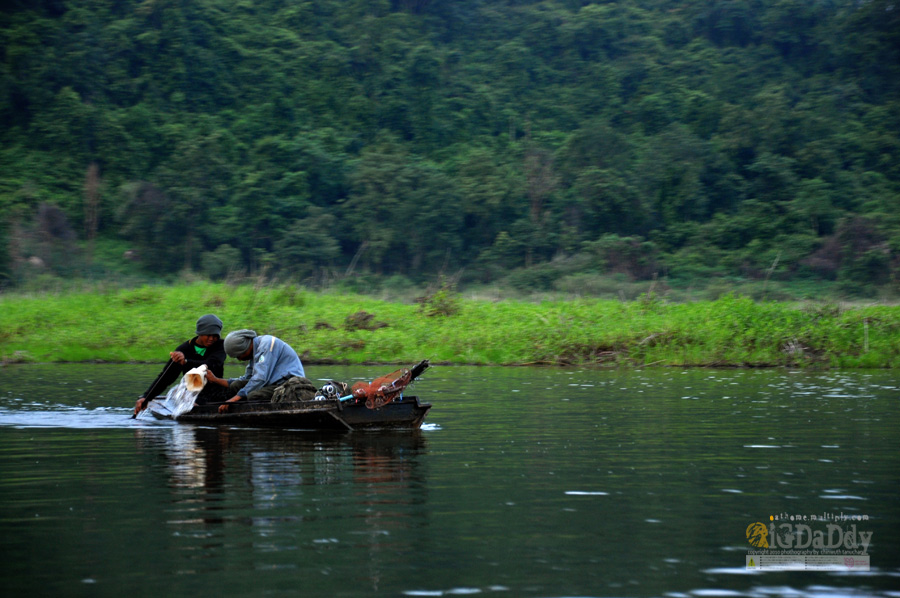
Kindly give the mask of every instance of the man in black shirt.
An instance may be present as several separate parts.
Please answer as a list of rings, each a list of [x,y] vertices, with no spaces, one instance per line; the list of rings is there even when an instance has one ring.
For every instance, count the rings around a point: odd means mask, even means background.
[[[170,353],[170,358],[157,378],[139,398],[135,406],[135,415],[147,407],[150,401],[163,392],[170,385],[190,370],[204,364],[217,377],[223,377],[226,355],[221,334],[223,323],[216,315],[208,314],[198,319],[195,337],[183,343]],[[196,403],[215,402],[226,398],[217,385],[206,385],[197,398]]]

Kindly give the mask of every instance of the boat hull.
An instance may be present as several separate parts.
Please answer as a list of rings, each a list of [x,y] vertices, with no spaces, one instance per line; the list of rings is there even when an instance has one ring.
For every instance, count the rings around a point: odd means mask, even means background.
[[[274,427],[296,429],[346,432],[369,430],[416,430],[420,428],[432,405],[418,401],[418,397],[409,396],[375,409],[368,409],[363,402],[350,404],[335,400],[314,401],[301,403],[231,403],[226,413],[218,413],[219,404],[197,405],[189,412],[175,417],[176,421],[195,423]]]

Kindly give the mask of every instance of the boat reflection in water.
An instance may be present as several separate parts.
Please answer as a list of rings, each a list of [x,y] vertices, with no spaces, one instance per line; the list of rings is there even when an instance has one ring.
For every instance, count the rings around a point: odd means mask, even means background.
[[[427,492],[422,457],[427,451],[426,439],[419,431],[392,433],[322,434],[285,430],[195,426],[181,424],[159,428],[137,429],[141,449],[158,453],[163,461],[170,503],[166,506],[166,525],[171,527],[179,548],[188,551],[191,559],[224,558],[240,545],[259,568],[297,569],[314,565],[321,550],[353,551],[356,564],[353,570],[360,582],[377,588],[383,566],[390,566],[390,554],[409,549],[426,520]]]

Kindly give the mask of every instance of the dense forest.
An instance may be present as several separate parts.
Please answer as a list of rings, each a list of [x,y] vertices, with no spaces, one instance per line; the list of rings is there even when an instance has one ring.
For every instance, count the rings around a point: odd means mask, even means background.
[[[693,286],[713,280],[804,281],[861,297],[900,290],[900,9],[895,0],[452,0],[5,0],[0,12],[0,288],[22,288],[34,280],[193,275],[213,279],[250,274],[310,285],[338,281],[419,283],[445,275],[460,284],[503,284],[522,289],[588,292],[604,278]]]

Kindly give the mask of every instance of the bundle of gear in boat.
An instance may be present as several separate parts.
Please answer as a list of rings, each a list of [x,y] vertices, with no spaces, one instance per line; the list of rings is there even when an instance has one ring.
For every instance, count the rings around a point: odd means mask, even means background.
[[[402,368],[376,378],[370,382],[358,381],[351,386],[344,381],[330,380],[318,389],[308,378],[297,376],[289,379],[278,387],[272,395],[271,403],[279,403],[285,406],[321,402],[332,402],[337,401],[342,404],[351,405],[365,404],[368,409],[378,409],[396,400],[402,400],[403,392],[430,364],[428,360],[424,360],[410,368]],[[149,412],[157,417],[176,418],[180,415],[190,412],[194,407],[196,398],[203,389],[207,381],[206,375],[207,365],[202,365],[187,372],[179,383],[168,392],[166,396],[154,399],[142,414]]]

